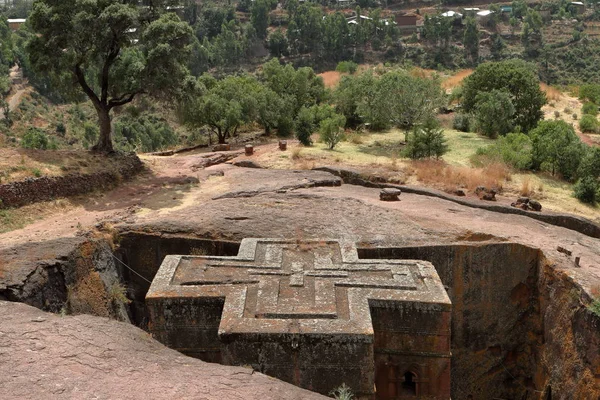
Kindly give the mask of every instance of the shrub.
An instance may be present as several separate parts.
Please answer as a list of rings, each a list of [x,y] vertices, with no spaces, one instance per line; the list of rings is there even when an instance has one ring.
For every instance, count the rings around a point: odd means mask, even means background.
[[[296,138],[305,146],[312,146],[312,141],[311,136],[313,132],[314,128],[314,117],[312,111],[304,107],[303,107],[298,114],[295,123],[295,130]]]
[[[453,129],[463,132],[470,132],[472,129],[473,122],[472,120],[472,116],[469,114],[461,113],[457,113],[454,118],[453,123]]]
[[[322,142],[323,141],[327,144],[329,149],[331,150],[342,140],[344,135],[343,128],[345,124],[345,117],[336,113],[335,115],[324,119],[320,122],[319,131]]]
[[[582,114],[587,115],[591,115],[595,117],[598,115],[598,105],[595,105],[597,104],[590,102],[588,102],[583,105],[582,110]]]
[[[494,144],[485,148],[478,148],[475,158],[486,157],[491,162],[502,162],[516,169],[522,170],[526,170],[531,167],[532,159],[532,146],[531,139],[526,135],[522,133],[511,133],[503,137],[499,138]]]
[[[166,120],[153,114],[145,113],[138,118],[134,118],[127,115],[115,122],[114,126],[115,138],[118,149],[129,151],[151,152],[176,144],[178,139],[173,129]]]
[[[590,311],[598,316],[600,316],[600,297],[596,297],[588,306],[588,308]]]
[[[288,137],[291,133],[293,129],[293,120],[286,116],[282,116],[284,117],[281,117],[277,124],[277,136],[280,137]]]
[[[597,179],[593,177],[589,176],[578,180],[574,187],[574,196],[579,200],[584,203],[595,204],[599,196],[598,192],[599,190],[599,185]]]
[[[600,147],[588,147],[585,156],[583,157],[579,167],[578,176],[581,177],[585,177],[590,176],[596,178],[600,178]]]
[[[541,121],[537,128],[531,131],[529,135],[532,141],[532,168],[535,170],[546,170],[551,171],[553,175],[557,173],[561,174],[565,179],[570,180],[576,176],[578,169],[586,147],[581,143],[572,126],[563,121]]]
[[[554,115],[555,119],[559,119],[560,117],[560,111],[556,110],[555,112],[554,110]]]
[[[443,132],[439,125],[435,119],[430,119],[422,126],[415,127],[412,132],[407,135],[407,146],[405,151],[405,155],[413,159],[432,158],[438,159],[449,150]]]
[[[490,92],[481,92],[476,96],[475,113],[475,117],[477,121],[477,129],[487,136],[494,138],[500,135],[504,135],[510,132],[514,128],[513,118],[516,112],[509,93],[502,91],[494,90]]]
[[[98,137],[99,133],[99,129],[97,125],[87,122],[85,123],[84,124],[84,136],[83,145],[86,149],[93,145],[96,141]]]
[[[579,96],[581,100],[586,100],[595,103],[600,104],[600,85],[596,84],[581,85],[579,92]]]
[[[44,132],[40,129],[34,127],[30,127],[27,131],[23,137],[21,141],[21,147],[25,148],[34,149],[38,149],[47,150],[49,142],[48,138]]]
[[[341,386],[333,390],[328,394],[334,398],[334,399],[339,400],[353,400],[354,396],[350,388],[344,382]]]
[[[59,122],[56,127],[56,133],[63,137],[65,136],[67,130],[65,125],[63,122]]]
[[[575,113],[573,113],[572,116],[573,119],[576,120],[578,119],[578,115]]]
[[[599,131],[599,124],[597,120],[594,116],[586,114],[582,116],[581,120],[579,122],[579,126],[582,132],[589,133],[594,133]]]
[[[353,74],[357,71],[358,67],[358,64],[352,61],[342,61],[337,64],[336,71],[340,72],[341,73],[346,73]]]

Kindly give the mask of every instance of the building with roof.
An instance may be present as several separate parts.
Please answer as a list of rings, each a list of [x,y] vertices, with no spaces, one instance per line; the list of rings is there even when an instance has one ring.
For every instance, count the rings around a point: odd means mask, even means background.
[[[14,31],[18,30],[26,21],[26,19],[7,19],[8,24],[10,29]]]

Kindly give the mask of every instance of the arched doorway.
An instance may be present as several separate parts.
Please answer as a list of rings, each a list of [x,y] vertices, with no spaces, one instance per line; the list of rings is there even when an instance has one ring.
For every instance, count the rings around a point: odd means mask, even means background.
[[[403,376],[400,387],[400,392],[402,396],[417,396],[417,375],[410,371],[406,371]]]

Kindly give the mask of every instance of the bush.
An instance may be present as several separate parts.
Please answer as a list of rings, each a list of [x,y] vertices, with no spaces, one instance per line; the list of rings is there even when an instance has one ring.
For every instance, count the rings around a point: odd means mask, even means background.
[[[579,126],[582,132],[589,133],[595,133],[599,131],[599,124],[597,120],[594,116],[586,114],[587,115],[583,115],[579,122]]]
[[[551,171],[553,175],[557,173],[561,174],[566,180],[570,180],[576,177],[581,160],[585,153],[586,146],[579,139],[572,126],[563,121],[542,121],[537,127],[529,133],[532,143],[532,169],[537,170],[546,170]]]
[[[127,115],[115,122],[114,126],[115,140],[118,149],[128,151],[151,152],[177,144],[178,138],[172,127],[162,118],[152,114],[144,113],[138,118],[134,118]]]
[[[438,123],[435,119],[429,119],[424,125],[415,127],[412,132],[407,135],[407,146],[405,150],[405,155],[412,159],[433,158],[439,158],[449,150],[443,132]]]
[[[304,107],[299,111],[294,126],[296,137],[302,145],[307,146],[312,146],[312,141],[311,136],[313,132],[314,128],[314,117],[312,111]]]
[[[342,73],[346,73],[353,74],[357,71],[358,67],[358,64],[352,61],[342,61],[337,64],[336,71]]]
[[[503,91],[494,90],[490,92],[482,92],[477,95],[475,101],[475,116],[477,123],[477,129],[482,133],[489,137],[494,138],[500,135],[505,135],[513,130],[514,125],[513,118],[515,114],[515,108],[511,100],[510,94]]]
[[[99,135],[99,130],[98,126],[92,123],[88,122],[84,123],[84,134],[83,145],[85,149],[87,149],[95,144],[97,140]]]
[[[336,114],[332,116],[324,119],[320,122],[319,131],[321,140],[327,144],[329,149],[331,150],[343,139],[344,135],[343,127],[345,124],[345,117],[342,115]]]
[[[63,137],[65,136],[67,130],[65,125],[63,122],[59,122],[56,127],[56,133]]]
[[[453,123],[453,129],[463,132],[470,132],[472,129],[473,122],[472,120],[472,116],[469,114],[461,113],[457,113],[454,118]]]
[[[596,178],[600,178],[600,147],[588,147],[584,156],[580,164],[578,174],[579,177],[586,177],[590,176]]]
[[[600,85],[596,84],[589,84],[580,86],[579,96],[581,100],[586,100],[595,103],[600,104]]]
[[[519,170],[525,170],[530,169],[532,161],[532,146],[531,139],[526,135],[522,133],[510,133],[504,137],[500,137],[493,145],[485,148],[479,148],[476,153],[476,158],[487,157],[489,162],[495,162],[500,161]]]
[[[592,177],[588,176],[581,179],[575,184],[574,189],[574,196],[582,202],[590,204],[595,204],[599,196],[599,188],[598,180]]]
[[[596,117],[598,114],[598,105],[594,103],[590,102],[588,102],[583,105],[582,110],[582,114],[586,115],[590,115]]]
[[[23,137],[21,141],[21,147],[25,148],[47,150],[49,143],[47,135],[40,129],[34,127],[30,127],[27,131]]]

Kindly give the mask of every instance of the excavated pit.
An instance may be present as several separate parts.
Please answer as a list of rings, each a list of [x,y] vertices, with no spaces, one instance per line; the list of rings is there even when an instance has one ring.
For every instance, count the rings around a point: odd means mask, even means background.
[[[585,307],[590,298],[570,278],[548,260],[540,249],[509,242],[460,242],[448,244],[386,248],[358,247],[359,258],[392,259],[416,259],[429,261],[434,265],[452,301],[452,367],[451,374],[452,398],[459,399],[600,399],[597,382],[600,375],[600,318]],[[11,288],[0,292],[0,298],[23,302],[49,311],[58,312],[69,296],[69,290],[77,280],[73,274],[84,260],[91,259],[89,268],[98,271],[107,289],[118,279],[127,287],[127,297],[132,300],[125,311],[109,312],[112,317],[122,315],[138,327],[147,328],[148,322],[145,295],[165,256],[172,254],[182,254],[233,256],[238,253],[240,242],[141,232],[125,232],[120,235],[117,250],[109,246],[110,240],[96,239],[82,242],[75,254],[62,257],[53,264],[37,268],[19,289]],[[121,262],[112,257],[112,251]]]
[[[515,243],[487,243],[483,242],[392,248],[359,248],[359,258],[400,259],[417,259],[429,261],[434,265],[453,303],[452,324],[452,399],[539,399],[564,398],[556,395],[556,388],[567,390],[573,382],[562,382],[570,379],[558,364],[573,357],[561,353],[556,343],[545,343],[553,334],[545,329],[544,318],[563,314],[564,309],[573,309],[578,303],[576,286],[566,279],[553,273],[540,250]],[[137,275],[124,268],[120,271],[129,288],[129,294],[134,300],[130,308],[131,321],[141,327],[146,327],[147,319],[144,298],[151,281],[165,256],[171,254],[187,254],[232,256],[237,254],[239,243],[234,242],[129,232],[122,235],[118,255]],[[594,343],[598,347],[597,320],[579,306],[567,330],[578,329],[589,339],[584,346]],[[595,360],[584,354],[580,356],[593,367]],[[556,357],[550,364],[546,356],[548,351]]]

